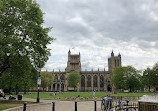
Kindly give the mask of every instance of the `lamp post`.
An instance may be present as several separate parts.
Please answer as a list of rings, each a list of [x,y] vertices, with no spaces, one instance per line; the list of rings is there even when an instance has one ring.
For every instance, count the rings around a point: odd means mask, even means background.
[[[37,99],[38,104],[40,100],[39,95],[39,91],[41,83],[41,78],[40,69],[39,71],[39,76],[37,82],[38,86],[38,90]]]

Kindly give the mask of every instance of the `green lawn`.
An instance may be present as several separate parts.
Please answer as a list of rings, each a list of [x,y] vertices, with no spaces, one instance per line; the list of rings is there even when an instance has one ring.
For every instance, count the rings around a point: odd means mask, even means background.
[[[44,92],[40,92],[40,98],[51,99],[51,98],[66,97],[78,97],[76,96],[80,95],[80,97],[93,97],[93,92],[66,92],[62,94],[63,93],[58,93],[57,91],[56,96],[53,96],[53,92],[51,93]],[[140,97],[144,95],[153,95],[153,93],[123,93],[111,94],[108,92],[96,92],[95,98],[96,97],[103,97],[108,95],[109,93],[111,97],[112,96],[116,96],[129,97],[133,97],[135,96]],[[37,93],[34,93],[30,94],[24,94],[23,97],[30,98],[37,98]]]
[[[0,111],[11,108],[18,106],[19,106],[23,105],[24,101],[10,100],[1,100],[0,98]],[[37,102],[27,102],[27,104],[34,104]]]
[[[16,106],[0,106],[0,111],[4,111],[3,110],[15,107]]]

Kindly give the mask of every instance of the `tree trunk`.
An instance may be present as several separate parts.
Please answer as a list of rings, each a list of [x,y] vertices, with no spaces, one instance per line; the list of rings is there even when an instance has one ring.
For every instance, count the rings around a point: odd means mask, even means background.
[[[43,87],[43,93],[44,91],[45,87],[44,89]]]
[[[149,88],[149,92],[151,92],[150,89],[150,85]]]
[[[26,86],[25,84],[24,90],[24,94],[26,94],[26,89],[27,91]]]
[[[12,94],[12,89],[10,85],[9,90],[9,94]]]
[[[74,88],[74,92],[76,92],[75,87]]]
[[[15,90],[16,94],[18,94],[18,87],[17,84]]]
[[[131,86],[130,88],[130,92],[132,92]]]

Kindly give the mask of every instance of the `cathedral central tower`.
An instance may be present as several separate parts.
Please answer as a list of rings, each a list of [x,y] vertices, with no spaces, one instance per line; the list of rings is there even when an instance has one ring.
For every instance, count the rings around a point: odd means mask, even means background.
[[[69,49],[68,56],[68,60],[66,70],[66,72],[72,72],[70,71],[80,72],[81,70],[81,66],[80,57],[80,53],[78,54],[71,54],[71,52]]]

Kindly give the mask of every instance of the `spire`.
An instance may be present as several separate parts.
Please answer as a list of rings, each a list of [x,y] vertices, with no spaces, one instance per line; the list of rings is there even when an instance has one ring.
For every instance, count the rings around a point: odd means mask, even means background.
[[[118,55],[120,58],[121,56],[120,51]]]
[[[72,54],[71,53],[70,49],[69,47],[68,55]]]
[[[114,53],[112,49],[111,56],[114,56]]]

